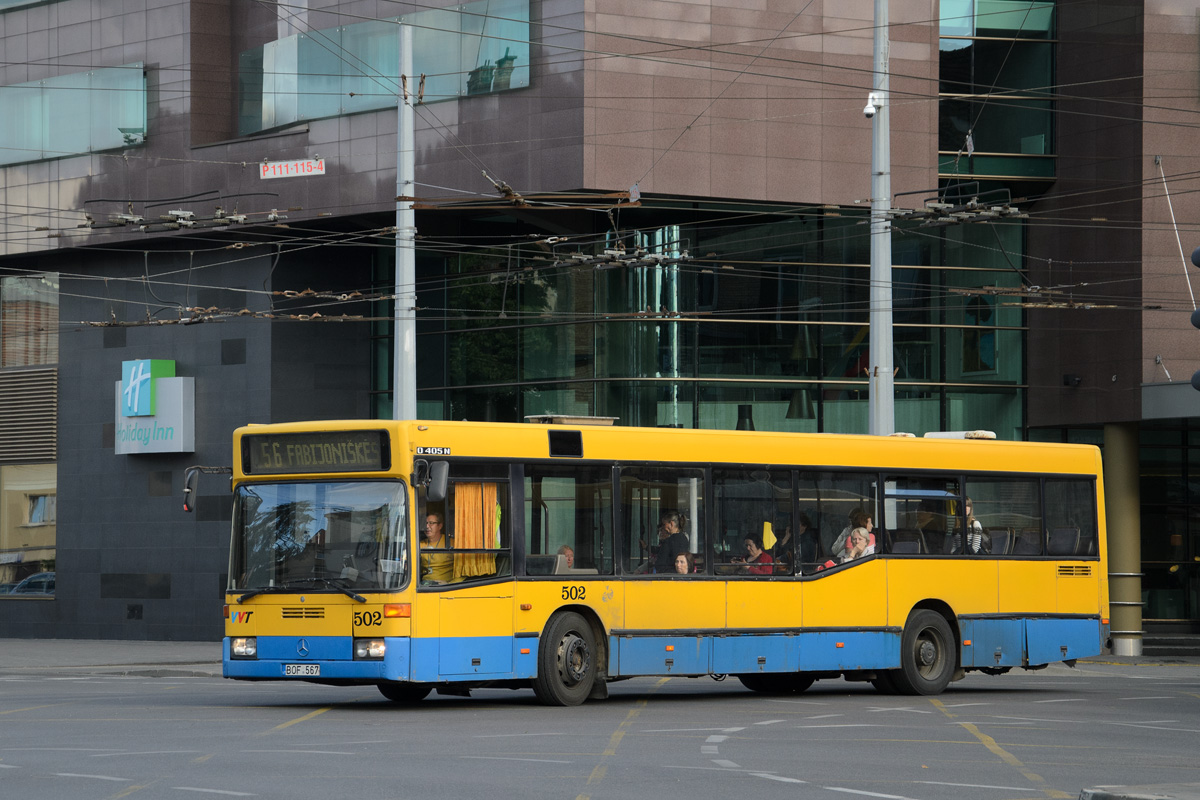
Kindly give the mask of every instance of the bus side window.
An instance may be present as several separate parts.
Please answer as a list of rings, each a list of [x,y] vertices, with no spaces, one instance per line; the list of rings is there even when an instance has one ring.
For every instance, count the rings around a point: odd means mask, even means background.
[[[674,564],[679,553],[688,552],[696,558],[704,554],[706,526],[704,515],[704,470],[696,468],[631,466],[620,469],[620,482],[624,561],[624,572],[632,574],[674,574]]]
[[[713,482],[715,500],[716,530],[720,532],[715,544],[718,571],[729,574],[770,575],[792,574],[797,554],[797,537],[792,517],[792,488],[790,471],[761,469],[713,469]],[[746,544],[753,541],[756,553],[747,553]],[[752,565],[741,565],[753,558],[759,559]]]
[[[612,509],[611,468],[586,465],[527,465],[524,481],[525,491],[525,575],[564,574],[614,574]]]
[[[1059,556],[1084,556],[1093,555],[1091,551],[1096,534],[1094,487],[1090,480],[1067,479],[1047,479],[1045,486],[1046,525],[1047,531],[1047,554]]]
[[[968,478],[964,486],[965,495],[971,498],[973,515],[984,530],[986,551],[983,555],[1006,558],[1041,554],[1042,517],[1039,482],[1032,478],[1011,478]]]

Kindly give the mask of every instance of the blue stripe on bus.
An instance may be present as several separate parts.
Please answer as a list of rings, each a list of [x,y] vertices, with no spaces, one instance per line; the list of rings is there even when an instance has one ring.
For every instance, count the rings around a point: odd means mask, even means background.
[[[1043,664],[1097,655],[1101,652],[1106,633],[1098,618],[960,618],[961,639],[972,644],[962,646],[961,663],[962,667],[1006,667]]]
[[[738,674],[761,672],[828,671],[886,668],[895,666],[899,660],[900,634],[894,631],[821,632],[752,635],[609,637],[615,657],[610,660],[610,674],[616,676],[677,674],[681,675]]]
[[[285,666],[291,664],[320,664],[320,679],[377,680],[407,680],[410,672],[410,640],[405,637],[385,637],[386,648],[384,660],[358,661],[352,659],[353,640],[349,637],[333,637],[257,636],[258,655],[256,659],[231,659],[229,637],[225,638],[223,644],[223,675],[227,678],[296,678],[285,674]],[[305,658],[299,655],[301,638],[307,651]]]
[[[675,636],[609,636],[608,676],[738,674],[761,672],[836,671],[893,668],[899,665],[901,632],[892,630],[873,631],[821,631],[769,634],[726,634]],[[283,678],[286,664],[320,663],[322,679],[399,680],[426,682],[531,679],[537,673],[539,639],[528,637],[387,638],[386,657],[381,661],[354,661],[351,637],[277,637],[259,636],[257,659],[231,659],[228,638],[223,642],[225,678]],[[962,667],[1006,667],[1044,664],[1099,654],[1105,632],[1098,618],[1005,618],[971,617],[958,620],[962,639],[961,662]],[[306,658],[297,654],[301,638],[308,649]]]

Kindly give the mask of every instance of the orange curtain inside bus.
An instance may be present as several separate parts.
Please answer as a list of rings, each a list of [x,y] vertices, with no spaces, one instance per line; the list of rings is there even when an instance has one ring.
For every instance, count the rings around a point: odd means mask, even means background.
[[[455,483],[454,497],[455,509],[455,549],[496,549],[499,543],[500,510],[497,503],[497,485],[490,483]],[[467,578],[491,575],[496,571],[494,555],[481,553],[455,555],[453,580],[458,581]]]

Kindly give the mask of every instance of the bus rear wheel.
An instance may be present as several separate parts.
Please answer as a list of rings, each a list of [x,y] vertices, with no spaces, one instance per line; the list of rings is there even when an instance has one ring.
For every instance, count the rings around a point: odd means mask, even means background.
[[[539,643],[537,676],[533,680],[534,693],[542,704],[557,706],[573,706],[582,704],[591,692],[597,676],[596,657],[597,651],[591,626],[583,616],[573,612],[566,612],[551,619]]]
[[[903,630],[900,657],[900,668],[890,674],[901,693],[912,695],[939,695],[951,681],[957,666],[955,639],[948,623],[940,614],[929,610],[917,610],[910,616]]]
[[[385,698],[399,704],[408,705],[417,703],[426,697],[431,691],[431,687],[413,684],[390,683],[388,684],[380,684],[376,687]]]
[[[746,688],[759,693],[776,695],[799,694],[808,689],[814,682],[814,678],[804,673],[751,673],[736,676]]]

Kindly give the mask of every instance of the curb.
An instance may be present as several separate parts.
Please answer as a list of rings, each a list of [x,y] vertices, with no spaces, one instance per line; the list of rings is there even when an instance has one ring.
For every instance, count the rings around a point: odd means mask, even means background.
[[[1102,789],[1082,789],[1078,800],[1197,800],[1200,796],[1200,784],[1160,784],[1147,786],[1113,787]]]

